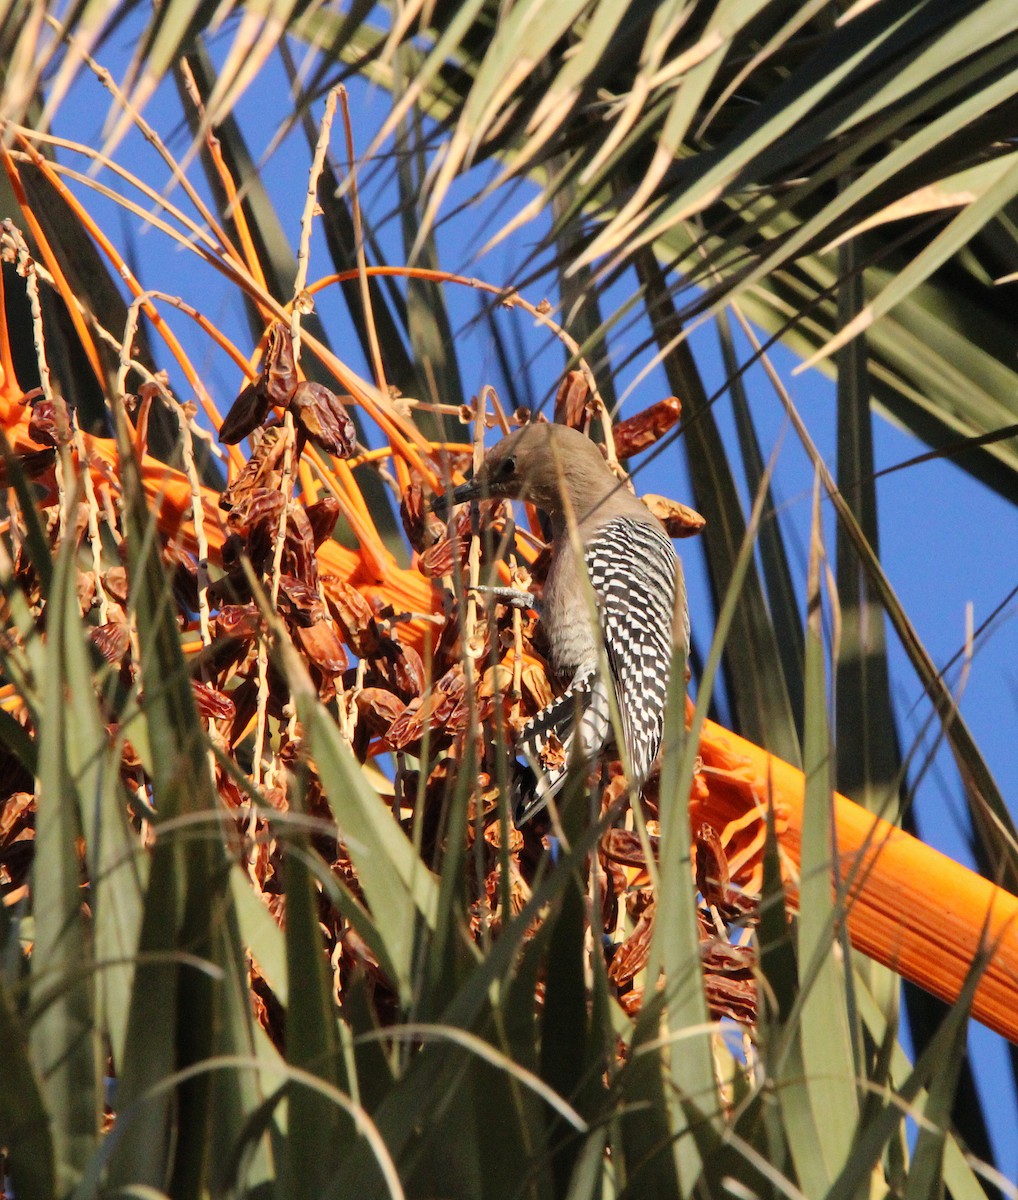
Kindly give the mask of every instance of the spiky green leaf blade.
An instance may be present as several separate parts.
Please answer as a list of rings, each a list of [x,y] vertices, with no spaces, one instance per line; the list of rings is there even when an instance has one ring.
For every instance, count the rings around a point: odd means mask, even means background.
[[[446,151],[429,191],[419,233],[411,254],[411,261],[434,223],[440,206],[453,180],[462,167],[470,164],[485,133],[516,90],[548,56],[556,42],[564,36],[577,16],[587,7],[589,0],[565,0],[550,9],[540,0],[522,0],[503,12],[481,61]]]
[[[837,608],[839,619],[835,669],[835,789],[887,819],[894,820],[899,786],[900,757],[891,695],[884,620],[877,597],[840,523],[836,535]],[[871,399],[872,393],[867,339],[859,336],[836,355],[838,420],[837,482],[875,552],[879,552]],[[887,1038],[894,1038],[901,983],[895,973],[853,952],[853,974],[863,973],[888,1020]],[[845,325],[862,304],[863,287],[857,243],[848,240],[839,251],[843,278],[838,294],[839,320]],[[885,1083],[889,1061],[886,1053],[877,1055],[867,1074],[874,1083]],[[870,1103],[866,1096],[859,1097],[862,1110]],[[856,1045],[861,1041],[861,1028],[855,1029]]]
[[[666,981],[665,1004],[670,1038],[685,1037],[670,1049],[671,1081],[691,1134],[676,1145],[676,1165],[683,1195],[690,1195],[705,1170],[708,1178],[718,1164],[720,1109],[708,1031],[710,1026],[700,961],[700,943],[692,876],[689,801],[702,729],[724,647],[731,635],[743,588],[751,568],[753,548],[771,472],[764,475],[732,569],[703,676],[690,729],[685,728],[685,653],[677,639],[673,652],[661,754],[659,886],[650,952],[650,978],[663,966]]]
[[[648,255],[641,256],[637,269],[647,291],[655,339],[665,355],[664,365],[672,392],[683,399],[688,411],[683,440],[694,488],[694,499],[699,510],[712,515],[703,533],[715,606],[720,609],[732,586],[746,529],[746,521],[717,425],[707,402],[707,395],[659,265]],[[774,631],[754,562],[750,561],[742,569],[747,573],[736,594],[738,600],[733,616],[735,628],[724,646],[728,692],[732,696],[740,732],[755,743],[765,745],[788,762],[799,763],[800,753],[795,723],[781,671]]]
[[[806,777],[800,867],[800,912],[798,922],[798,957],[804,994],[799,1017],[805,1083],[815,1115],[818,1140],[804,1143],[790,1131],[790,1142],[800,1178],[805,1182],[821,1177],[826,1187],[839,1172],[850,1153],[859,1111],[855,1080],[857,1071],[849,1025],[849,995],[843,966],[835,952],[836,931],[842,920],[843,901],[840,887],[832,900],[831,880],[836,846],[832,815],[833,795],[833,760],[827,713],[828,704],[821,604],[824,558],[819,479],[815,486],[807,607],[805,682],[804,767]],[[806,1156],[810,1166],[799,1165]]]
[[[587,857],[595,847],[601,831],[594,826],[583,833],[568,852],[536,884],[528,904],[506,926],[456,990],[435,1029],[448,1031],[447,1038],[425,1046],[385,1097],[375,1115],[379,1129],[396,1161],[408,1168],[417,1162],[431,1131],[445,1112],[449,1098],[470,1072],[470,1059],[463,1054],[463,1030],[471,1036],[465,1039],[475,1055],[484,1050],[487,1062],[503,1063],[501,1070],[509,1070],[509,1060],[486,1042],[479,1046],[471,1038],[490,1036],[489,1019],[493,995],[506,994],[512,970],[537,917],[560,898],[573,871],[582,870]],[[350,1194],[374,1195],[377,1184],[376,1167],[361,1147],[344,1164],[336,1187]],[[527,1081],[532,1091],[547,1091],[549,1104],[553,1096],[540,1079],[531,1075]],[[568,1117],[572,1109],[560,1102],[556,1110]],[[449,932],[450,937],[463,936],[455,926]]]
[[[760,905],[760,919],[757,930],[758,962],[757,1042],[760,1074],[765,1081],[773,1079],[779,1086],[785,1042],[783,1030],[792,1015],[799,986],[794,940],[786,913],[786,900],[773,807],[768,803],[763,861],[763,881]],[[782,1106],[783,1092],[778,1090],[778,1103],[771,1103],[769,1096],[758,1091],[747,1104],[735,1123],[735,1133],[762,1153],[775,1170],[787,1173],[792,1169]]]
[[[441,1019],[476,962],[471,939],[468,934],[468,896],[465,880],[470,869],[467,856],[467,835],[470,792],[476,778],[478,747],[471,738],[453,780],[447,780],[443,799],[442,830],[444,841],[438,866],[439,877],[436,915],[420,959],[416,983],[415,1012],[429,1019]]]
[[[804,640],[798,599],[772,490],[768,488],[765,493],[759,537],[759,549],[769,611],[774,626],[776,643],[793,718],[801,737],[803,705],[803,678]],[[765,470],[765,464],[753,420],[751,408],[727,310],[721,310],[717,318],[717,330],[731,398],[743,468],[751,495],[759,493]]]
[[[347,1092],[357,1104],[356,1081],[346,1079],[331,977],[322,945],[318,911],[318,893],[308,859],[317,858],[305,833],[295,826],[288,831],[284,872],[286,899],[286,949],[289,1004],[286,1013],[286,1060]],[[287,1179],[290,1197],[298,1198],[321,1193],[336,1171],[338,1161],[353,1130],[349,1117],[321,1094],[293,1084],[288,1094]],[[301,787],[296,780],[290,791],[292,811],[302,811]]]
[[[591,1051],[585,974],[586,940],[586,913],[585,890],[575,878],[565,890],[557,912],[547,918],[553,923],[548,949],[544,1002],[541,1015],[541,1077],[560,1095],[574,1103],[593,1065],[589,1060]],[[575,1168],[579,1147],[562,1121],[549,1123],[548,1134],[556,1192],[564,1192]]]
[[[39,732],[39,772],[32,886],[35,935],[31,964],[31,997],[35,1015],[30,1033],[31,1052],[41,1079],[51,1125],[60,1192],[77,1183],[98,1143],[101,1087],[101,1054],[95,1012],[93,943],[82,912],[82,875],[76,846],[83,830],[79,805],[93,802],[101,787],[98,776],[107,748],[103,730],[96,736],[88,718],[94,703],[90,666],[83,642],[77,594],[73,539],[66,539],[58,552],[46,606],[46,667],[42,723]]]
[[[983,955],[973,963],[958,999],[940,1028],[915,1065],[897,1085],[898,1104],[888,1104],[860,1130],[851,1156],[827,1193],[827,1200],[850,1200],[866,1190],[870,1174],[880,1159],[886,1145],[895,1135],[902,1120],[902,1105],[908,1106],[921,1101],[924,1089],[941,1073],[963,1037],[970,1006],[983,969]],[[956,1159],[951,1168],[956,1169]]]
[[[592,1130],[581,1143],[574,1170],[563,1200],[597,1200],[605,1194],[605,1154],[608,1138],[608,1131],[606,1127],[600,1127]]]
[[[7,485],[14,491],[24,529],[25,542],[44,595],[49,592],[54,568],[54,560],[32,488],[13,450],[5,430],[0,427],[0,451]],[[8,321],[6,328],[10,334],[12,322]]]
[[[447,308],[444,288],[433,282],[411,277],[406,282],[406,326],[415,366],[420,382],[415,394],[434,403],[457,406],[465,403],[466,397],[456,351],[456,340]],[[394,131],[397,162],[396,177],[400,201],[400,219],[403,248],[407,260],[427,269],[438,269],[440,265],[438,244],[433,231],[424,236],[417,248],[416,259],[411,257],[421,224],[421,202],[428,166],[426,148],[427,130],[423,113],[414,105]],[[426,435],[454,441],[463,439],[466,432],[457,415],[419,413],[420,426]],[[415,78],[423,57],[414,45],[405,44],[392,56],[398,91],[408,87]]]
[[[233,865],[230,874],[230,890],[243,944],[254,958],[260,972],[284,1008],[288,1001],[288,976],[286,966],[286,945],[283,933],[266,906],[257,896],[246,873],[240,865]]]
[[[919,284],[927,279],[954,254],[969,243],[982,228],[1018,195],[1018,161],[987,187],[986,191],[958,214],[940,234],[865,308],[840,332],[803,364],[800,370],[813,365],[821,358],[831,354],[853,337],[868,328],[893,308]]]
[[[959,1076],[966,1052],[967,1022],[960,1020],[955,1022],[943,1048],[943,1058],[931,1076],[922,1113],[923,1118],[914,1149],[904,1200],[919,1200],[939,1193],[944,1183],[944,1165],[946,1144]]]
[[[858,137],[846,139],[820,170],[807,174],[780,197],[762,199],[744,211],[753,216],[720,245],[713,246],[708,258],[719,265],[734,258],[732,250],[752,243],[758,234],[786,225],[785,234],[768,242],[768,253],[756,256],[751,270],[742,273],[735,288],[744,296],[756,285],[795,260],[804,247],[815,245],[844,223],[847,214],[892,182],[903,198],[895,204],[906,205],[909,188],[914,181],[917,198],[928,199],[940,182],[933,182],[927,158],[943,140],[1005,102],[1014,91],[1015,75],[999,78],[1000,68],[1014,61],[1014,35],[991,45],[970,61],[957,64],[954,38],[943,39],[939,44],[955,62],[957,68],[939,79],[935,74],[923,90],[905,94],[911,102],[882,112],[880,120]],[[1002,168],[968,180],[979,185],[979,191],[968,197],[956,191],[954,208],[971,204],[1000,179],[1010,160],[1005,156]],[[809,203],[819,190],[849,176],[856,177],[829,202],[819,206]],[[862,171],[857,164],[867,159],[875,146],[889,148]],[[880,211],[860,221],[856,228],[874,228],[880,217]],[[797,221],[798,213],[814,214],[809,220]],[[881,212],[893,213],[897,207],[893,204]],[[932,110],[937,119],[923,120]],[[833,247],[846,234],[830,241]]]
[[[123,1060],[136,953],[141,925],[148,863],[131,824],[127,799],[118,777],[122,748],[119,738],[109,748],[105,728],[92,689],[81,689],[72,705],[75,745],[97,749],[81,767],[79,791],[82,830],[90,881],[95,944],[97,1013],[100,1029],[109,1040],[115,1065]],[[81,670],[87,666],[85,647],[79,636],[71,653],[82,656]]]
[[[677,1156],[673,1146],[674,1132],[670,1115],[673,1106],[666,1095],[667,1082],[665,1065],[661,1061],[659,1041],[663,1013],[660,995],[645,999],[635,1023],[627,1060],[619,1074],[618,1085],[620,1102],[616,1111],[617,1139],[621,1161],[617,1169],[623,1173],[627,1184],[643,1194],[659,1197],[663,1200],[677,1200],[685,1194],[681,1189]]]
[[[840,628],[837,664],[837,789],[872,811],[893,819],[899,766],[891,700],[883,614],[871,583],[862,568],[842,525],[837,526],[837,573]],[[866,338],[859,337],[841,351],[836,361],[838,382],[838,484],[875,553],[879,553],[869,365]],[[839,290],[839,303],[843,324],[852,319],[862,303],[862,280],[855,270],[859,260],[858,248],[851,242],[841,249],[841,263],[845,278]]]
[[[979,834],[982,852],[993,866],[996,877],[1014,882],[1018,877],[1018,830],[996,783],[964,719],[958,714],[955,699],[922,643],[854,513],[837,487],[801,417],[792,404],[786,402],[786,412],[836,511],[839,522],[859,559],[934,707],[944,723],[945,734],[954,754],[964,784],[974,827]]]
[[[891,11],[869,8],[848,22],[840,23],[820,42],[816,52],[797,65],[708,160],[703,170],[694,170],[686,186],[672,186],[660,213],[648,213],[647,227],[638,234],[631,228],[613,230],[613,238],[597,241],[586,254],[607,249],[625,232],[629,250],[653,241],[678,222],[701,210],[727,190],[736,191],[747,179],[764,180],[785,169],[812,145],[814,151],[836,145],[835,134],[847,134],[864,106],[838,89],[851,76],[865,76],[882,112],[891,110],[964,56],[975,52],[995,36],[981,13],[975,18],[954,20],[922,0],[914,0]],[[1001,28],[1006,32],[1013,19],[1000,12]]]
[[[887,1027],[886,1018],[870,991],[866,977],[860,974],[857,978],[857,995],[861,1017],[875,1042],[881,1042],[886,1048],[887,1069],[883,1073],[893,1087],[900,1089],[910,1077],[913,1067],[900,1043],[892,1036],[888,1039],[885,1034]],[[946,1130],[943,1160],[943,1175],[950,1195],[958,1200],[985,1200],[986,1191],[971,1161],[971,1151],[962,1149],[958,1139],[951,1131]],[[888,1140],[888,1152],[892,1160],[899,1159],[894,1147],[905,1143],[905,1129],[891,1134]],[[884,1097],[873,1094],[870,1114],[863,1113],[864,1124],[868,1124],[871,1116],[880,1113]],[[903,1194],[908,1186],[902,1154],[898,1187]],[[923,1109],[927,1102],[927,1090],[921,1087],[916,1094],[916,1108]],[[954,1072],[954,1060],[947,1059],[941,1064],[946,1074]]]
[[[370,1113],[375,1111],[395,1081],[393,1062],[387,1054],[380,1033],[381,1026],[371,1000],[372,988],[365,972],[357,972],[344,990],[342,1009],[342,1018],[349,1030],[353,1043],[354,1066],[350,1073],[357,1079],[359,1100]]]
[[[508,1049],[515,1061],[535,1072],[538,1068],[538,1054],[540,1046],[534,1001],[547,953],[552,926],[549,921],[540,925],[521,950],[518,961],[508,981],[499,1012],[500,1028]]]
[[[7,981],[0,977],[0,1044],[4,1045],[5,1073],[4,1085],[0,1090],[0,1143],[5,1147],[10,1178],[21,1200],[49,1200],[58,1194],[54,1140],[51,1129],[51,1120],[41,1082],[35,1070],[27,1032],[17,1012]]]
[[[1012,436],[966,451],[961,443],[965,435],[987,434],[1017,421],[1016,376],[1009,351],[1011,328],[994,300],[995,293],[978,288],[955,262],[918,288],[867,331],[873,398],[877,411],[889,413],[927,443],[950,450],[954,461],[1009,499],[1018,498],[1018,457]],[[738,304],[752,321],[804,358],[824,344],[840,327],[835,294],[838,275],[836,254],[820,252],[800,257],[793,268],[774,269],[753,288],[739,291]],[[866,299],[874,298],[909,260],[902,254],[887,250],[871,237],[862,239],[870,263],[862,277]],[[657,245],[661,258],[683,258],[695,240],[677,231]],[[761,230],[769,244],[785,240],[795,225],[794,214],[783,213]],[[708,234],[709,247],[721,240]],[[830,371],[830,364],[824,359],[820,369]],[[804,320],[794,315],[809,312]]]

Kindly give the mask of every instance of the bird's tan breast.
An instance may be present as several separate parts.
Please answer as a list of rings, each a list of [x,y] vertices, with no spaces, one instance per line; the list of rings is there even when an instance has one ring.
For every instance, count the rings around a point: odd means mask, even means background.
[[[590,594],[583,561],[566,535],[558,541],[545,584],[542,611],[553,667],[562,677],[570,677],[578,666],[598,661],[600,635],[590,603]]]

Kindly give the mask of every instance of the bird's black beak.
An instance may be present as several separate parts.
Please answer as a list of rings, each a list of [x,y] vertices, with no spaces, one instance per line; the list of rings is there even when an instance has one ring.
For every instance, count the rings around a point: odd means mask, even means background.
[[[433,499],[432,506],[432,512],[441,517],[446,517],[451,509],[459,505],[481,497],[483,490],[482,480],[475,478]]]

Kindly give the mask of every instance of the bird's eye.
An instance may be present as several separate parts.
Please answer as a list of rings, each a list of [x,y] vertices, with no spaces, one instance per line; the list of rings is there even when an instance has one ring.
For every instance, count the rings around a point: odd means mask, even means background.
[[[498,473],[500,478],[506,479],[511,477],[515,474],[516,468],[516,460],[514,456],[509,456],[502,463]]]

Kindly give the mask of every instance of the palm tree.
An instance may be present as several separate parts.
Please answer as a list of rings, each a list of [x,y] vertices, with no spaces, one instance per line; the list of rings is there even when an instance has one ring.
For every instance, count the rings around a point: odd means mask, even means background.
[[[854,1195],[871,1186],[917,1195],[1005,1191],[963,1060],[968,1012],[1015,1040],[1017,849],[1011,815],[948,686],[889,582],[879,555],[872,414],[888,415],[1012,506],[1018,497],[1013,338],[1016,16],[1005,3],[814,4],[419,3],[280,7],[264,12],[105,4],[64,13],[14,8],[1,27],[5,174],[0,412],[8,502],[3,551],[0,1023],[12,1066],[0,1106],[0,1140],[18,1198],[146,1186],[172,1194]],[[624,779],[608,766],[593,819],[579,778],[558,830],[511,829],[504,800],[507,738],[551,694],[533,619],[470,598],[481,572],[540,579],[540,524],[518,534],[499,507],[436,528],[425,498],[480,455],[486,427],[554,399],[554,417],[587,429],[643,483],[683,468],[700,521],[671,494],[659,508],[706,574],[686,724],[677,682],[659,778],[619,818]],[[952,750],[983,880],[898,830],[926,764],[896,732],[884,622],[905,649],[935,735]],[[806,571],[798,569],[756,418],[759,363],[817,479]],[[771,349],[779,341],[835,380],[838,463],[829,473]],[[736,440],[718,419],[703,333],[719,344]],[[909,994],[914,1056],[898,1043],[899,973],[952,1005]],[[82,133],[103,87],[111,101],[101,147]],[[836,513],[835,579],[825,572],[823,504]],[[677,400],[621,387],[644,372]]]

